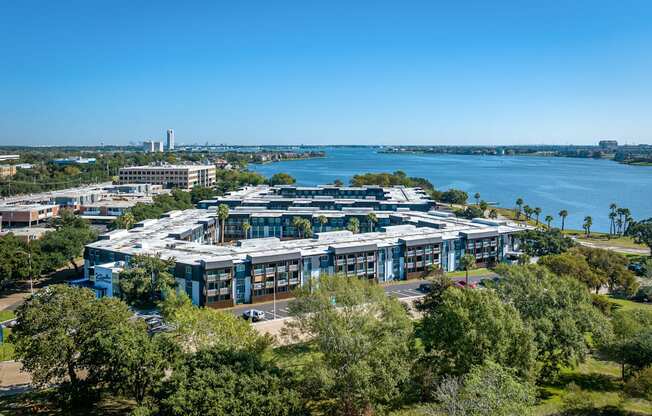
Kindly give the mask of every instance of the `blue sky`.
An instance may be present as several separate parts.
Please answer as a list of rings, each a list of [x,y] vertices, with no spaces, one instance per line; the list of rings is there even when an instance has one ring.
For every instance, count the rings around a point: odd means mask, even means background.
[[[252,144],[432,144],[592,143],[603,137],[638,143],[652,143],[652,3],[648,1],[392,1],[277,1],[124,1],[120,0],[42,1],[0,1],[0,144],[122,144],[163,137],[166,128],[175,128],[178,142]]]

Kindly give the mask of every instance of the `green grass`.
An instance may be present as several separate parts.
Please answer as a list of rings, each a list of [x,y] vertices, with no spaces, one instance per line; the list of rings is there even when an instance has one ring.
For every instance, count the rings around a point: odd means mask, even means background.
[[[7,310],[1,310],[0,313],[0,322],[8,320],[15,318],[15,314],[13,311]]]
[[[609,298],[613,305],[614,303],[613,310],[619,310],[626,311],[635,310],[652,310],[652,304],[643,303],[631,301],[630,300],[614,298]]]
[[[652,402],[646,400],[628,397],[622,393],[622,384],[620,378],[620,367],[616,362],[604,361],[594,357],[589,357],[586,362],[579,365],[576,369],[563,371],[557,383],[541,387],[540,391],[542,399],[535,409],[535,415],[542,416],[559,414],[562,410],[565,396],[569,394],[568,385],[572,383],[580,387],[583,395],[593,408],[590,414],[603,414],[598,409],[610,409],[610,414],[619,415],[652,414]]]
[[[14,344],[7,342],[8,338],[11,333],[11,328],[3,328],[4,342],[0,346],[0,361],[6,361],[14,359]]]
[[[569,236],[575,237],[580,240],[592,243],[598,246],[614,246],[626,248],[645,249],[648,247],[643,244],[636,243],[633,238],[626,236],[611,236],[607,233],[591,232],[590,237],[586,237],[584,231],[576,230],[564,230],[563,233]]]
[[[496,275],[492,270],[485,268],[478,268],[469,271],[469,277],[492,276]],[[448,277],[452,278],[465,277],[467,273],[464,271],[457,271],[453,272],[447,272],[444,274]]]

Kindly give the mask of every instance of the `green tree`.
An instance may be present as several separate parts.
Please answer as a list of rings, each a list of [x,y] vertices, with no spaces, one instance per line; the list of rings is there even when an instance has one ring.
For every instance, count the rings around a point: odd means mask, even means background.
[[[192,188],[190,194],[191,204],[196,204],[203,200],[207,200],[211,199],[215,197],[217,193],[213,188],[197,185]]]
[[[569,251],[565,253],[545,256],[540,258],[538,264],[545,266],[552,272],[560,276],[566,276],[577,279],[587,285],[588,289],[595,289],[597,294],[600,288],[607,283],[607,277],[605,273],[600,270],[592,269],[583,255],[575,251]]]
[[[534,212],[533,207],[532,209],[529,205],[525,205],[523,208],[523,212],[525,213],[526,219],[526,220],[530,220],[532,215]]]
[[[488,204],[486,201],[482,200],[478,205],[480,209],[483,213],[487,210],[489,205]]]
[[[269,184],[273,186],[278,185],[290,185],[295,183],[297,181],[293,177],[286,173],[277,173],[272,176],[269,181]]]
[[[294,319],[286,322],[285,334],[292,340],[311,339],[317,354],[311,356],[303,367],[301,374],[313,399],[332,413],[344,415],[361,415],[395,405],[401,396],[401,387],[409,378],[413,359],[412,323],[403,306],[395,299],[386,296],[381,288],[365,280],[336,276],[321,277],[318,285],[298,289],[295,300],[290,303],[289,312]]]
[[[637,222],[632,222],[628,228],[626,234],[632,236],[638,243],[645,244],[652,252],[652,218],[648,218],[648,219]]]
[[[0,288],[4,288],[22,279],[37,276],[45,265],[42,262],[42,254],[38,242],[28,244],[16,237],[12,232],[8,234],[0,237]]]
[[[462,375],[468,373],[473,367],[489,360],[514,369],[521,378],[532,380],[536,377],[536,350],[532,331],[524,325],[517,310],[512,306],[503,302],[494,291],[484,290],[468,290],[449,287],[441,295],[436,293],[427,295],[440,298],[440,302],[425,301],[418,306],[424,315],[421,326],[421,337],[425,348],[432,358],[431,364],[438,370],[450,375]]]
[[[482,218],[484,217],[484,213],[481,209],[476,206],[468,206],[464,209],[461,209],[455,210],[454,214],[458,217],[463,218],[469,219],[478,218]]]
[[[134,225],[136,222],[134,215],[129,211],[127,211],[122,214],[115,220],[117,228],[124,229],[131,229]]]
[[[565,210],[559,210],[561,211],[557,214],[560,216],[561,220],[561,230],[563,231],[565,228],[565,219],[566,219],[568,215],[568,211],[564,209]]]
[[[229,209],[228,205],[224,204],[220,204],[217,209],[217,215],[220,222],[221,229],[220,234],[221,239],[221,243],[224,243],[225,223],[229,216]]]
[[[246,321],[229,312],[206,308],[201,308],[193,305],[185,294],[172,295],[165,299],[161,306],[165,318],[170,324],[173,329],[171,335],[186,353],[212,347],[230,350],[241,350],[262,352],[271,344],[269,337],[262,336]]]
[[[463,191],[455,189],[449,189],[441,194],[441,201],[447,203],[461,205],[465,205],[468,199],[468,194]]]
[[[67,263],[73,266],[76,272],[79,273],[79,267],[74,260],[82,256],[85,245],[94,241],[97,237],[97,233],[89,225],[85,220],[68,216],[64,214],[55,224],[55,231],[48,232],[41,238],[40,243],[41,252],[44,253],[51,268],[55,268],[60,267]]]
[[[167,292],[176,286],[175,280],[170,270],[175,266],[175,259],[164,259],[158,254],[154,256],[140,255],[134,256],[129,262],[125,268],[119,275],[119,285],[122,298],[130,305],[135,305],[140,307],[151,306]]]
[[[548,230],[529,230],[520,232],[516,235],[521,242],[521,246],[524,252],[531,256],[543,256],[549,254],[560,254],[575,246],[573,240],[563,235],[559,229],[550,229]]]
[[[360,229],[360,224],[358,219],[354,217],[348,221],[347,228],[347,230],[351,231],[354,235],[355,234],[359,233]]]
[[[634,341],[647,331],[652,330],[652,311],[641,309],[633,309],[631,310],[620,310],[615,312],[612,318],[613,336],[603,342],[600,346],[601,351],[605,356],[621,365],[621,379],[626,380],[633,371],[628,365],[634,355],[631,350],[637,347]]]
[[[544,220],[545,220],[548,229],[551,229],[551,224],[554,219],[551,215],[546,215]]]
[[[318,221],[320,225],[320,232],[323,232],[323,226],[328,223],[328,218],[324,215],[323,214],[318,216]]]
[[[534,215],[536,215],[536,225],[538,226],[540,222],[539,219],[541,212],[542,214],[542,209],[539,207],[535,207],[533,210]]]
[[[591,236],[590,235],[590,230],[593,223],[592,222],[592,217],[590,216],[586,216],[584,219],[583,226],[583,230],[584,228],[587,237]]]
[[[496,209],[491,209],[489,213],[489,218],[492,219],[497,219],[498,217],[498,213]]]
[[[520,197],[516,199],[515,203],[517,207],[516,212],[516,218],[519,219],[521,214],[522,209],[524,202],[524,200]]]
[[[476,259],[474,255],[468,253],[463,255],[460,259],[460,268],[465,271],[465,282],[468,288],[469,280],[469,271],[476,268]]]
[[[509,266],[499,265],[496,271],[502,277],[496,289],[503,301],[510,303],[518,310],[523,321],[534,331],[537,348],[537,360],[541,366],[541,376],[545,379],[553,379],[563,367],[571,367],[585,358],[589,348],[589,338],[598,343],[608,338],[610,328],[607,319],[593,305],[588,289],[578,279],[555,275],[542,266],[537,265],[519,266]]]
[[[251,224],[247,221],[246,221],[242,223],[242,229],[244,236],[244,237],[246,240],[249,236],[249,232],[251,228]]]
[[[18,309],[16,315],[18,322],[11,335],[17,360],[21,362],[24,370],[30,373],[33,383],[42,386],[52,383],[64,383],[72,386],[71,391],[79,393],[81,384],[85,381],[79,375],[86,372],[91,380],[101,364],[96,359],[93,340],[111,331],[125,323],[131,315],[126,305],[117,299],[113,298],[96,299],[94,293],[88,289],[78,288],[63,284],[49,286],[28,298]]]
[[[378,222],[378,219],[375,213],[371,212],[368,214],[367,215],[367,219],[369,224],[369,228],[372,233],[373,233],[375,224]]]
[[[294,384],[291,376],[257,354],[247,351],[235,351],[212,347],[188,355],[176,366],[169,380],[166,380],[158,396],[159,414],[165,416],[199,415],[216,416],[227,415],[240,416],[260,415],[281,416],[306,415],[301,397]]]
[[[476,201],[476,205],[478,205],[479,207],[480,201],[481,196],[479,192],[477,192],[474,194],[474,198]]]
[[[178,356],[178,348],[166,335],[158,335],[150,336],[143,321],[129,321],[96,335],[92,340],[94,354],[93,358],[98,365],[98,369],[91,375],[106,386],[113,393],[133,398],[139,406],[157,389],[164,378],[165,372],[175,361],[173,357]]]
[[[512,371],[490,361],[489,361],[480,366],[475,366],[466,376],[459,378],[446,378],[437,389],[435,396],[438,403],[427,408],[426,415],[431,416],[503,416],[526,415],[532,414],[533,407],[536,401],[536,387],[530,383],[524,382],[515,377]]]

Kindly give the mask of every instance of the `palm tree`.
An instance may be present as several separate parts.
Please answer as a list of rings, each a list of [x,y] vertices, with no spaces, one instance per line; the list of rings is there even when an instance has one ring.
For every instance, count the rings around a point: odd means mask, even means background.
[[[496,209],[491,209],[491,211],[489,213],[489,218],[493,219],[497,219],[498,217],[498,213]]]
[[[292,221],[293,226],[296,230],[299,238],[302,238],[302,232],[304,229],[304,227],[302,223],[303,222],[303,218],[299,217],[294,217]]]
[[[378,219],[375,213],[371,212],[367,215],[367,218],[369,223],[370,231],[373,232],[374,230],[374,226],[378,221]]]
[[[613,211],[609,213],[608,216],[610,220],[610,229],[609,234],[610,236],[616,233],[616,225],[615,221],[617,217],[617,213]]]
[[[220,235],[221,239],[221,243],[224,243],[225,223],[229,216],[229,209],[228,205],[224,204],[220,204],[217,209],[217,212],[218,218],[220,222],[221,228],[221,233]]]
[[[476,205],[479,205],[480,201],[480,198],[481,196],[479,192],[476,192],[474,195],[474,197],[476,201]]]
[[[535,207],[533,211],[536,216],[536,221],[537,227],[539,224],[539,217],[542,212],[542,209],[539,207]]]
[[[616,214],[617,207],[616,203],[611,203],[609,207],[610,211],[609,217],[610,221],[610,234],[614,234],[616,233],[615,220],[617,213]]]
[[[517,198],[516,202],[515,202],[517,207],[516,212],[516,219],[520,219],[521,209],[524,203],[524,201],[521,197]]]
[[[474,255],[470,254],[467,253],[460,258],[460,266],[466,273],[465,272],[465,277],[466,287],[468,287],[469,281],[469,270],[475,269],[476,265],[476,259]]]
[[[126,211],[116,219],[116,224],[119,228],[124,229],[128,229],[132,228],[136,221],[134,216],[130,211]]]
[[[585,230],[587,238],[588,237],[590,236],[590,229],[592,225],[592,218],[591,216],[587,216],[584,218],[583,229]]]
[[[351,231],[353,234],[357,234],[359,231],[359,226],[360,224],[358,219],[354,217],[350,219],[347,226],[347,230]]]
[[[317,218],[320,225],[320,232],[323,232],[323,226],[328,223],[328,218],[324,215],[319,215],[318,218]]]
[[[623,226],[623,219],[619,217],[619,218],[616,219],[617,234],[618,233],[619,233]]]
[[[525,212],[526,220],[530,220],[532,213],[533,215],[533,210],[529,205],[525,205],[523,208],[524,214]]]
[[[312,236],[312,225],[311,223],[308,219],[302,218],[300,224],[301,231],[304,238],[307,238]]]
[[[242,230],[245,237],[245,240],[248,239],[249,231],[252,228],[249,222],[247,221],[246,221],[242,223]]]
[[[546,215],[545,218],[545,220],[547,224],[548,229],[552,228],[551,227],[551,222],[555,219],[550,215]]]
[[[483,213],[488,209],[488,203],[486,201],[482,200],[481,202],[480,200],[479,206]]]
[[[565,220],[568,215],[568,211],[564,209],[565,210],[561,210],[558,214],[560,217],[562,221],[561,225],[561,229],[563,232],[565,225]]]

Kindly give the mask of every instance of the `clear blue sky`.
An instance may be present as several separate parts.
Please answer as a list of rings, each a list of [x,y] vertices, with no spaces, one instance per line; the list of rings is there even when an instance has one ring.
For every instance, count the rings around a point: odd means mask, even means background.
[[[166,128],[175,128],[178,142],[249,144],[392,144],[449,144],[592,143],[602,137],[640,143],[652,143],[652,1],[637,1],[393,1],[181,1],[85,0],[37,1],[0,1],[0,144],[122,144],[163,137]]]

